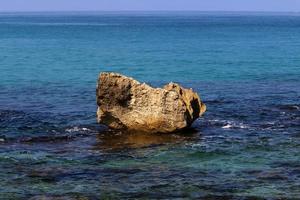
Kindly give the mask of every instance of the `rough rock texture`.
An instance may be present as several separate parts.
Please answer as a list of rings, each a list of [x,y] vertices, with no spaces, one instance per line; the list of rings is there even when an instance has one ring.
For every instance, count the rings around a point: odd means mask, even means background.
[[[98,80],[97,91],[97,105],[98,103],[97,119],[99,123],[104,124],[113,129],[130,130],[134,130],[146,132],[158,132],[165,133],[177,131],[189,127],[193,122],[195,120],[205,112],[206,108],[205,104],[202,103],[198,95],[190,89],[186,89],[174,83],[170,83],[162,88],[153,88],[144,83],[140,83],[134,79],[115,73],[101,73]]]

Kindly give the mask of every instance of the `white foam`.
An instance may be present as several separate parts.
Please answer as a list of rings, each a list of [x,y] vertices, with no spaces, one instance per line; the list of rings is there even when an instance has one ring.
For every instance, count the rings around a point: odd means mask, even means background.
[[[229,123],[221,128],[225,129],[236,128],[244,129],[249,128],[249,127],[241,123],[236,124],[238,123],[228,122]]]
[[[291,107],[294,108],[297,110],[300,110],[300,107],[295,105]]]
[[[222,127],[223,129],[227,129],[232,128],[232,125],[228,124]]]
[[[76,126],[75,127],[67,129],[65,131],[70,133],[73,132],[88,131],[90,131],[90,129],[83,127],[84,128],[80,128]]]

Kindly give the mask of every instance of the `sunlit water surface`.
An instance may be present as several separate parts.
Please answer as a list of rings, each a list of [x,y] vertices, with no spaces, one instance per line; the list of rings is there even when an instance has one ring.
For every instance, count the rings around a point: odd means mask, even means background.
[[[296,199],[300,197],[300,16],[293,14],[279,15],[275,14],[223,13],[25,13],[1,13],[0,18],[0,199],[39,199],[43,198],[96,199],[144,198],[155,199],[193,198],[214,199]],[[109,131],[96,123],[95,89],[97,76],[100,71],[116,71],[146,82],[156,87],[174,81],[199,92],[208,109],[204,116],[193,124],[194,129],[181,133],[166,135],[134,133],[127,134]]]

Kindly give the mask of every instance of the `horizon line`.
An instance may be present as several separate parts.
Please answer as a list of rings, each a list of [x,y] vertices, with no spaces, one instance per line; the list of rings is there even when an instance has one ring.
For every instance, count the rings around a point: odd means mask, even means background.
[[[258,11],[252,10],[207,10],[0,10],[0,13],[28,13],[53,12],[214,12],[233,13],[239,13],[243,12],[248,13],[300,13],[300,11],[281,11],[261,10],[256,10]]]

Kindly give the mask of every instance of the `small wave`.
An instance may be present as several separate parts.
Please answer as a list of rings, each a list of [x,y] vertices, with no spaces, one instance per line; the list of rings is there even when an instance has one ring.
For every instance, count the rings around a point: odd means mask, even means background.
[[[249,127],[241,124],[228,124],[222,127],[224,129],[229,129],[234,128],[245,129]]]
[[[222,127],[223,129],[227,129],[232,128],[232,125],[228,124]]]
[[[250,127],[246,125],[245,124],[232,121],[227,120],[223,120],[213,119],[214,120],[209,120],[209,122],[213,125],[218,126],[224,129],[246,129]]]
[[[299,111],[300,110],[300,106],[298,105],[282,105],[278,106],[279,108],[279,109],[287,111]]]
[[[48,135],[46,136],[37,136],[31,137],[29,136],[18,139],[18,142],[25,143],[42,143],[57,142],[61,142],[71,140],[75,138],[77,136],[67,135],[62,135],[58,136],[52,135]]]
[[[23,116],[26,114],[22,111],[12,110],[0,110],[0,116],[1,118],[16,117]]]
[[[90,129],[83,127],[82,128],[75,126],[76,127],[69,128],[64,131],[71,133],[74,132],[83,132],[92,131]]]

